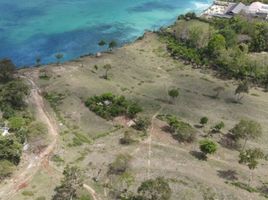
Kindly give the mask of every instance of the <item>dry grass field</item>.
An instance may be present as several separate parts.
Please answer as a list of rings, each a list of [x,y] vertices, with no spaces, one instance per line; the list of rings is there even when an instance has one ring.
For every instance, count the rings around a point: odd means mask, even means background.
[[[84,57],[58,66],[50,65],[40,68],[22,70],[21,73],[25,73],[33,77],[42,90],[43,94],[48,94],[58,100],[53,107],[57,117],[60,130],[60,140],[54,154],[51,158],[51,165],[43,168],[35,176],[25,191],[32,191],[30,195],[22,191],[13,200],[34,199],[43,196],[47,199],[51,197],[54,187],[58,184],[63,167],[68,163],[79,166],[85,173],[85,182],[95,189],[100,199],[107,200],[111,199],[109,192],[113,189],[127,187],[134,192],[141,182],[147,179],[162,176],[169,179],[169,183],[172,189],[172,200],[199,200],[206,199],[249,200],[266,199],[260,193],[247,191],[231,184],[233,182],[248,183],[250,172],[248,167],[238,163],[239,152],[218,144],[219,150],[206,161],[198,159],[199,146],[197,141],[192,144],[177,143],[164,128],[166,124],[155,117],[156,114],[173,114],[193,126],[198,125],[201,117],[207,116],[209,121],[205,128],[198,128],[198,141],[206,136],[210,127],[222,121],[226,124],[221,133],[210,137],[218,143],[240,119],[252,119],[258,121],[263,129],[263,137],[258,140],[249,142],[247,147],[260,147],[267,155],[268,151],[268,93],[263,92],[261,88],[251,88],[250,93],[245,95],[241,104],[233,102],[235,89],[238,83],[233,80],[220,80],[213,71],[206,69],[194,69],[168,56],[165,46],[155,34],[149,33],[142,39],[118,49],[111,53],[105,53],[100,57]],[[119,144],[119,140],[126,130],[133,131],[120,120],[112,121],[107,121],[99,117],[89,110],[84,104],[85,99],[94,95],[99,95],[106,92],[111,92],[118,95],[123,95],[127,98],[138,102],[144,109],[141,114],[149,117],[153,121],[147,137],[142,137],[139,142],[127,146]],[[129,172],[119,177],[107,176],[108,167],[118,154],[123,153],[131,155]],[[254,173],[254,177],[251,184],[253,188],[263,187],[268,182],[267,161],[261,161]],[[174,104],[169,104],[168,89],[179,88],[179,96]],[[104,64],[111,64],[112,68],[108,74],[108,81],[102,78],[105,72],[103,68]],[[215,94],[213,89],[220,86],[226,88],[217,99],[211,97]],[[50,78],[38,78],[44,73]]]

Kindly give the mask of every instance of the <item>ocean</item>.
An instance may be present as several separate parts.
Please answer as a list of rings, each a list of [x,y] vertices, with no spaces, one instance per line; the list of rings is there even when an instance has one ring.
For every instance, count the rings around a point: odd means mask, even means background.
[[[109,41],[116,40],[119,46],[134,40],[140,36],[147,30],[156,30],[163,26],[169,25],[175,21],[178,15],[191,11],[200,12],[208,7],[212,2],[212,0],[198,0],[194,1],[180,0],[0,0],[0,58],[10,58],[18,67],[34,65],[37,57],[41,57],[41,63],[44,64],[55,62],[55,54],[62,53],[64,61],[74,59],[82,55],[103,51],[108,47],[101,47],[97,44],[101,40]]]

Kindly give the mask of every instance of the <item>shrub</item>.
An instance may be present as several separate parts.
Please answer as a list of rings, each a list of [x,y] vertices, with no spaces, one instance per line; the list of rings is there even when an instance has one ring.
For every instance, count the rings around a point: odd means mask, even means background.
[[[221,122],[217,124],[213,127],[213,131],[216,132],[220,132],[220,130],[224,128],[225,125],[224,122]]]
[[[131,158],[131,156],[127,154],[119,154],[116,158],[114,162],[113,162],[109,165],[109,169],[108,174],[120,175],[124,173],[128,169],[130,160]]]
[[[140,131],[146,131],[150,125],[150,123],[151,123],[149,118],[145,117],[139,117],[135,120],[134,121],[135,123],[132,127],[137,130]]]
[[[216,152],[217,150],[217,144],[210,140],[205,139],[205,140],[200,141],[200,149],[205,155],[210,154],[212,154]]]
[[[200,124],[203,126],[208,123],[208,118],[206,117],[202,117],[200,120]]]
[[[12,173],[15,168],[15,167],[10,161],[6,160],[1,160],[0,163],[0,181],[7,177],[9,177]]]
[[[170,116],[169,118],[168,116],[168,124],[170,125],[170,129],[172,134],[175,139],[181,142],[186,142],[190,143],[194,141],[195,141],[196,137],[196,130],[189,124],[182,121],[176,120],[178,119],[174,116]]]

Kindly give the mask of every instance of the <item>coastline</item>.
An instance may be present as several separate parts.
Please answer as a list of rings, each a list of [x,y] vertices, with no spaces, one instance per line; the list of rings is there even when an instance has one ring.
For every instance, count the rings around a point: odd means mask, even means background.
[[[129,30],[124,30],[125,26],[131,29],[135,29],[138,24],[134,24],[130,21],[125,24],[118,24],[119,26],[114,25],[112,21],[111,24],[107,24],[108,28],[100,31],[96,30],[99,35],[96,39],[96,33],[89,32],[87,36],[80,37],[76,38],[76,36],[69,38],[68,32],[58,38],[55,38],[56,47],[51,46],[46,49],[47,44],[42,45],[38,45],[40,39],[37,38],[36,47],[31,46],[32,39],[23,46],[21,43],[18,47],[18,52],[24,52],[21,54],[13,54],[13,50],[11,48],[9,51],[4,57],[8,57],[13,60],[16,65],[20,68],[31,67],[35,65],[35,61],[37,57],[41,57],[41,64],[46,65],[56,63],[55,54],[60,53],[64,54],[63,60],[64,62],[74,60],[84,56],[93,55],[99,52],[104,52],[107,50],[98,46],[98,41],[100,41],[101,37],[108,42],[112,40],[116,40],[120,47],[125,45],[136,41],[140,37],[147,32],[151,32],[159,30],[162,27],[166,27],[172,25],[180,14],[184,14],[188,12],[193,11],[199,14],[202,13],[206,6],[209,6],[211,2],[209,1],[192,1],[187,3],[188,7],[187,6],[183,7],[173,15],[165,18],[165,15],[163,19],[164,20],[160,20],[164,12],[161,13],[159,12],[158,18],[149,22],[151,18],[147,18],[150,14],[145,18],[144,26],[139,27],[133,32],[128,32]],[[86,45],[87,41],[82,37],[87,37],[92,39],[88,45]],[[143,14],[141,14],[140,19],[143,19]],[[44,40],[49,37],[45,35]],[[24,57],[20,56],[23,54],[27,56]],[[173,10],[178,10],[178,8],[173,8]],[[74,32],[77,31],[79,32],[81,30],[74,30]],[[47,54],[46,54],[42,51],[47,51]],[[166,8],[158,8],[163,10]],[[148,28],[141,29],[146,26]],[[108,35],[112,33],[113,36]],[[135,14],[138,16],[140,14]],[[16,45],[16,42],[13,43]],[[72,46],[73,44],[75,48]],[[152,24],[149,26],[147,25]],[[87,27],[90,28],[91,26]]]

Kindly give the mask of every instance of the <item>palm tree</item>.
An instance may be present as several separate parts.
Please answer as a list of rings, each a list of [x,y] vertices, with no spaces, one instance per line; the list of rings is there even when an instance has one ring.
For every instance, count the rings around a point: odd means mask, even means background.
[[[60,61],[64,56],[64,55],[60,53],[56,53],[58,54],[55,54],[55,58],[57,59],[57,65],[61,64],[60,63]]]
[[[102,67],[105,69],[105,72],[104,79],[106,79],[107,81],[108,77],[108,71],[111,70],[112,66],[109,64],[107,64]]]

